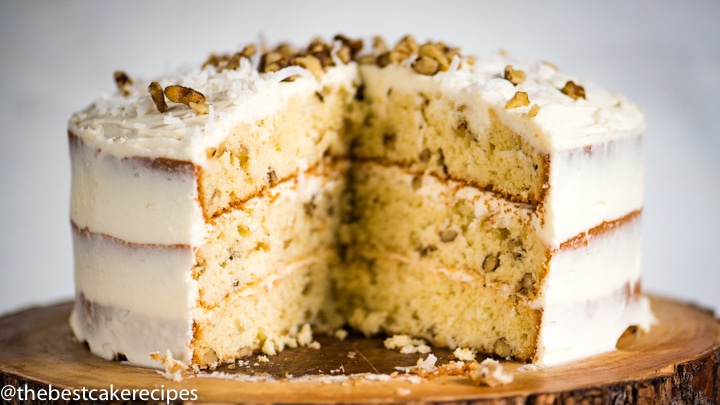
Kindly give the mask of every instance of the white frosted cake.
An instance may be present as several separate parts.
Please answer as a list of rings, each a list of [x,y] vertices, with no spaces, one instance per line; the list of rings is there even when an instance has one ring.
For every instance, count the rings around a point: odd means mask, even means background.
[[[267,50],[250,45],[235,53],[211,56],[203,66],[143,83],[117,71],[118,90],[71,117],[69,128],[72,168],[71,218],[75,253],[76,304],[71,317],[72,330],[96,355],[151,367],[161,367],[154,353],[168,353],[185,364],[211,368],[260,351],[270,354],[310,342],[308,330],[330,330],[347,325],[366,334],[409,334],[440,346],[472,348],[486,354],[551,366],[614,350],[617,339],[630,325],[647,329],[652,319],[647,299],[641,295],[641,215],[643,204],[643,116],[639,108],[623,97],[563,73],[550,63],[525,64],[502,54],[478,60],[436,41],[419,44],[409,35],[389,49],[380,37],[364,43],[338,35],[331,43],[317,40],[298,50],[286,45]]]

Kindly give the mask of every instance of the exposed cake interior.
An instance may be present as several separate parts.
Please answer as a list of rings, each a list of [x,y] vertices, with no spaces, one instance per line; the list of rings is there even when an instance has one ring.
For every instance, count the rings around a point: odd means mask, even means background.
[[[648,326],[652,316],[640,291],[639,219],[642,206],[642,114],[628,101],[590,85],[586,91],[547,63],[521,69],[504,55],[479,63],[438,42],[419,45],[409,36],[389,50],[378,40],[364,55],[356,42],[339,36],[334,45],[316,41],[300,52],[282,46],[261,54],[246,48],[239,54],[209,60],[202,70],[162,79],[159,86],[183,85],[204,95],[202,100],[172,104],[163,113],[140,82],[74,116],[70,123],[73,167],[72,211],[78,296],[70,324],[78,338],[88,342],[92,351],[107,358],[122,357],[137,365],[157,366],[147,352],[171,350],[176,359],[202,367],[213,367],[259,351],[271,354],[288,347],[308,344],[308,325],[318,331],[350,326],[366,334],[411,334],[448,347],[470,347],[488,355],[552,365],[607,351],[628,325]],[[590,331],[590,343],[559,338],[579,328]],[[564,212],[577,192],[584,194],[580,205]],[[585,185],[577,169],[596,180],[598,187]],[[600,305],[606,310],[575,310]]]

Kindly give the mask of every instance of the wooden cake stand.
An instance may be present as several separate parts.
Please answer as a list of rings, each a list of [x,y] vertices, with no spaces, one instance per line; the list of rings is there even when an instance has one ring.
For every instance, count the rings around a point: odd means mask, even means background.
[[[514,375],[514,382],[500,387],[476,386],[465,376],[441,376],[428,379],[386,376],[398,366],[414,366],[422,354],[403,354],[385,349],[381,339],[367,339],[353,335],[342,341],[331,337],[315,336],[322,346],[319,350],[308,348],[290,349],[270,358],[270,362],[257,362],[257,355],[233,369],[222,367],[212,374],[187,376],[181,381],[172,381],[154,370],[138,368],[115,361],[106,361],[91,354],[86,346],[74,340],[68,324],[71,303],[28,309],[0,318],[0,382],[4,401],[17,402],[18,387],[27,390],[57,389],[155,389],[194,390],[199,402],[222,403],[254,402],[293,403],[332,403],[465,402],[486,404],[720,404],[720,324],[712,313],[692,305],[660,297],[651,297],[653,312],[660,321],[648,334],[623,336],[618,343],[619,350],[565,366],[539,370],[521,371],[519,362],[502,361],[506,370]],[[450,350],[432,349],[440,364],[449,362]]]

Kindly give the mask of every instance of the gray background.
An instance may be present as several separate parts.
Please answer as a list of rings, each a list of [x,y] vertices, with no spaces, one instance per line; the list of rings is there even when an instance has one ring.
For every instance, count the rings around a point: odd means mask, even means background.
[[[590,78],[608,88],[624,93],[647,112],[645,209],[644,214],[644,287],[649,291],[699,303],[720,313],[720,266],[718,262],[720,180],[720,1],[597,1],[593,2],[523,1],[463,2],[449,0],[414,2],[389,1],[323,2],[195,2],[3,1],[0,5],[0,284],[0,313],[69,299],[73,296],[72,262],[69,220],[69,161],[66,125],[71,113],[86,106],[103,91],[113,91],[112,71],[123,68],[132,77],[154,77],[183,64],[200,64],[211,51],[225,51],[263,35],[269,42],[291,39],[300,45],[318,34],[328,38],[340,31],[354,37],[380,33],[393,40],[411,32],[420,40],[441,39],[470,53],[486,54],[502,48],[525,60],[549,60],[574,75]]]

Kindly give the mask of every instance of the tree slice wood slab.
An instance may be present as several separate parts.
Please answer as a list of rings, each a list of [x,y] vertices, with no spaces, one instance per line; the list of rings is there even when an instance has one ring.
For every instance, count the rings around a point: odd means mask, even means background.
[[[217,403],[259,402],[286,403],[356,403],[365,402],[382,403],[413,402],[436,403],[461,401],[484,404],[720,404],[720,324],[712,313],[692,305],[661,297],[651,297],[653,311],[660,322],[647,334],[626,334],[619,340],[617,351],[559,367],[530,371],[519,371],[520,362],[501,361],[506,370],[514,375],[514,382],[500,387],[477,386],[464,376],[442,376],[415,381],[401,373],[399,377],[389,378],[396,366],[414,366],[419,358],[428,355],[400,353],[383,348],[383,338],[368,339],[352,335],[342,341],[328,336],[315,336],[322,346],[319,350],[308,348],[289,349],[263,363],[257,361],[257,356],[248,357],[249,363],[188,377],[179,382],[170,380],[153,370],[134,367],[117,361],[106,361],[91,354],[86,346],[73,338],[68,323],[71,303],[29,309],[0,318],[0,388],[10,385],[16,387],[70,389],[104,389],[115,388],[196,390],[199,401]],[[435,348],[433,352],[441,364],[449,362],[450,350]],[[255,375],[243,382],[244,375]]]

